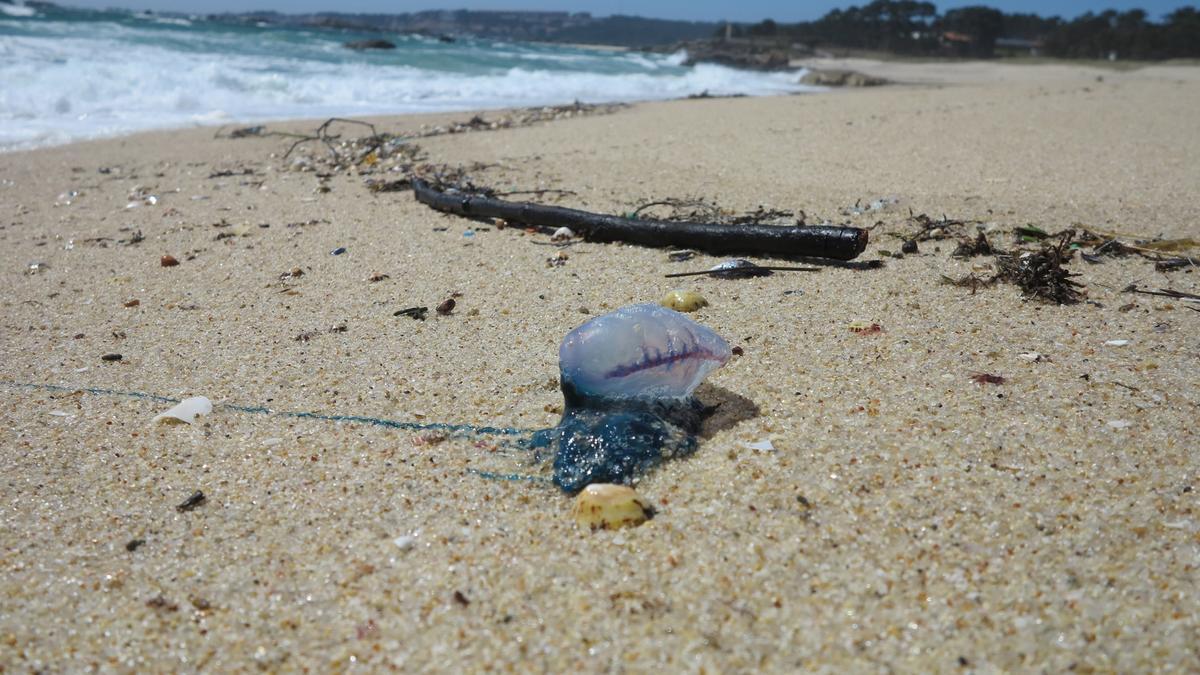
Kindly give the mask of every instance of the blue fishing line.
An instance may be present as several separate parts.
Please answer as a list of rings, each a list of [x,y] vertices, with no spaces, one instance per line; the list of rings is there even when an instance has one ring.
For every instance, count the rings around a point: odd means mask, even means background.
[[[463,424],[410,422],[358,415],[327,414],[299,411],[280,411],[261,406],[251,406],[232,404],[221,404],[218,408],[242,413],[353,424],[359,424],[411,431],[444,431],[455,437],[481,436],[485,435],[515,437],[510,446],[524,451],[531,447],[527,437],[534,432],[511,427],[479,426]],[[5,387],[70,393],[80,391],[96,395],[125,397],[164,403],[180,403],[181,399],[134,391],[127,391],[93,387],[69,387],[59,385],[0,381],[0,385]],[[519,474],[508,474],[467,468],[468,472],[489,480],[544,482],[549,482],[547,479]]]
[[[496,480],[509,482],[522,481],[541,483],[548,485],[554,484],[551,479],[544,477],[530,475],[511,473],[507,474],[468,468],[467,472],[489,480]]]
[[[298,411],[280,411],[261,406],[249,406],[233,404],[220,404],[218,408],[251,414],[260,414],[294,418],[368,425],[415,431],[445,431],[459,435],[490,435],[523,436],[533,432],[511,427],[479,426],[463,424],[409,422],[357,415],[326,414]],[[69,387],[57,385],[0,381],[0,385],[16,388],[36,389],[63,392],[81,391],[92,394],[134,398],[166,403],[180,403],[181,399],[140,392],[90,387]]]

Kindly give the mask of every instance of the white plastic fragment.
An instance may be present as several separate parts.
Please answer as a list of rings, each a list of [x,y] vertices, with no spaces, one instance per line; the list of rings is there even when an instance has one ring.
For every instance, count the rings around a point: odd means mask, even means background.
[[[753,450],[770,452],[775,450],[774,446],[770,439],[763,439],[755,442],[745,442],[744,445],[749,449]]]
[[[197,416],[211,414],[213,407],[211,401],[202,395],[185,399],[167,411],[154,417],[152,423],[164,422],[169,423],[182,423],[193,424]]]
[[[1126,339],[1115,339],[1113,340],[1109,340],[1105,342],[1105,345],[1112,346],[1124,346],[1129,345],[1130,341]]]
[[[1031,362],[1036,363],[1040,362],[1044,360],[1049,360],[1038,352],[1026,352],[1018,355],[1018,358]]]
[[[1132,423],[1130,421],[1117,419],[1119,420],[1111,420],[1107,422],[1108,426],[1114,429],[1124,429],[1130,427]]]

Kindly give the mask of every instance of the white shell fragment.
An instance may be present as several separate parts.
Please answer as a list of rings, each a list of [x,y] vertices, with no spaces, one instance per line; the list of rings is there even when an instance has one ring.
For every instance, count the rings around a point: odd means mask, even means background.
[[[154,417],[151,423],[182,423],[193,424],[197,416],[211,414],[213,407],[211,401],[203,396],[199,396],[185,399],[170,409]]]
[[[666,294],[659,302],[660,305],[679,312],[693,312],[703,307],[708,306],[708,302],[702,295],[693,291],[675,290]]]
[[[572,512],[577,525],[593,530],[602,529],[618,529],[622,527],[640,525],[649,518],[650,510],[648,506],[633,489],[626,486],[613,484],[590,484],[579,493]]]
[[[1109,340],[1105,342],[1105,345],[1112,346],[1124,346],[1129,345],[1130,341],[1126,339],[1115,339],[1113,340]]]
[[[551,241],[565,241],[575,237],[575,233],[569,227],[560,227],[552,234]]]

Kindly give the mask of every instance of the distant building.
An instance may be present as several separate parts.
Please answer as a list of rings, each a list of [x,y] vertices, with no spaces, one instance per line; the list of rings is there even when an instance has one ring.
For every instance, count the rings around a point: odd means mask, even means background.
[[[963,57],[968,56],[972,53],[974,40],[972,36],[964,33],[951,31],[945,31],[940,34],[939,42],[943,53],[950,55]]]

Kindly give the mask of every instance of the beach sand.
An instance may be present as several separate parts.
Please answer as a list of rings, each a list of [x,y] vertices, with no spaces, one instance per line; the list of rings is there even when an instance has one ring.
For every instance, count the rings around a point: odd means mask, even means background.
[[[359,175],[289,171],[288,138],[215,139],[212,128],[162,132],[0,155],[0,273],[3,283],[0,485],[0,669],[7,671],[337,670],[774,672],[1200,670],[1199,441],[1200,313],[1196,303],[1121,292],[1130,284],[1200,293],[1196,271],[1159,272],[1141,256],[1070,261],[1087,301],[1065,307],[1025,298],[1015,285],[957,288],[939,280],[993,273],[994,257],[952,258],[955,239],[921,242],[919,251],[874,270],[832,268],[746,280],[663,279],[663,273],[708,268],[717,257],[672,264],[663,250],[587,242],[556,250],[546,237],[442,215],[415,202],[410,192],[369,193]],[[655,199],[704,197],[737,212],[772,207],[873,229],[865,261],[899,249],[912,213],[978,222],[997,246],[1015,247],[1012,227],[1085,228],[1156,238],[1200,237],[1200,68],[1176,66],[1113,73],[1072,66],[1004,68],[1002,75],[923,76],[947,67],[901,64],[911,85],[774,98],[643,103],[614,113],[418,140],[431,163],[487,164],[470,175],[499,190],[566,189],[559,204],[618,214]],[[712,304],[693,315],[745,352],[708,378],[700,399],[721,405],[696,453],[653,470],[636,487],[658,513],[638,528],[591,532],[575,527],[567,498],[501,433],[435,434],[382,421],[538,429],[558,422],[557,344],[579,322],[631,302],[654,301],[674,287],[700,291]],[[175,398],[207,395],[217,408],[193,426],[150,424]],[[470,114],[378,120],[396,134]],[[432,306],[460,292],[453,314],[437,317]],[[425,322],[393,313],[416,305],[431,307]],[[199,489],[207,500],[190,511],[175,508]],[[890,204],[856,215],[845,210],[883,198]],[[976,384],[977,373],[1002,375],[1004,384]],[[853,323],[880,324],[882,333],[854,333]],[[317,124],[290,122],[269,129],[311,130]]]

